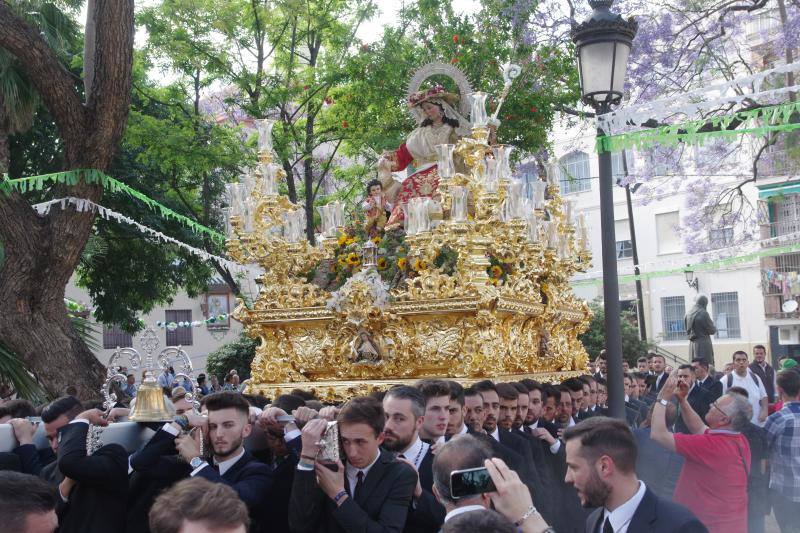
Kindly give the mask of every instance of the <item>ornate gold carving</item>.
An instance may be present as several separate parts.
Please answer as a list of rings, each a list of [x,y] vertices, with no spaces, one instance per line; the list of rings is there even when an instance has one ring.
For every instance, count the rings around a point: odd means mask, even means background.
[[[408,260],[422,259],[430,266],[394,288],[385,287],[374,270],[364,270],[353,276],[334,294],[307,282],[307,274],[316,264],[332,258],[335,244],[330,238],[319,247],[286,241],[279,230],[286,213],[299,208],[284,197],[253,194],[256,205],[253,233],[243,233],[241,219],[231,219],[236,237],[227,242],[229,253],[235,260],[257,262],[265,269],[258,297],[251,309],[240,303],[233,316],[245,324],[247,334],[260,340],[247,390],[273,397],[297,387],[313,390],[322,400],[335,401],[427,377],[455,378],[467,384],[486,377],[513,381],[527,376],[547,381],[571,376],[586,367],[587,356],[577,336],[587,328],[590,316],[587,304],[573,295],[567,281],[588,265],[589,255],[575,250],[575,241],[556,187],[548,187],[547,214],[567,240],[561,253],[529,238],[524,219],[501,220],[501,205],[507,198],[503,179],[497,192],[485,191],[486,166],[484,159],[490,152],[487,129],[475,129],[472,137],[460,139],[454,151],[466,167],[439,186],[446,216],[450,208],[449,187],[459,185],[470,188],[470,220],[459,223],[446,217],[435,229],[407,237]],[[432,265],[444,246],[458,253],[454,269],[446,272]],[[502,279],[487,274],[492,260],[505,266]]]

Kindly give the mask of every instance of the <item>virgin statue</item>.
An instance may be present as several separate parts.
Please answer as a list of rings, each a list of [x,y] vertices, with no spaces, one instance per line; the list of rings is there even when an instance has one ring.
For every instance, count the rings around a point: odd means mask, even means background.
[[[379,175],[383,184],[383,188],[393,205],[392,211],[386,224],[386,229],[393,229],[402,226],[404,217],[403,206],[411,199],[417,197],[436,198],[440,178],[437,169],[437,156],[435,146],[443,144],[455,144],[461,136],[469,132],[471,125],[456,108],[458,102],[472,91],[462,72],[453,66],[439,63],[432,63],[419,70],[412,81],[410,87],[415,90],[410,91],[407,100],[408,106],[418,125],[398,149],[383,154],[378,163]],[[461,96],[446,91],[443,86],[437,84],[427,89],[418,90],[423,79],[435,74],[443,74],[449,76],[460,86]],[[392,180],[388,179],[392,173],[405,170],[410,167],[414,171],[399,184],[398,190],[394,191]]]

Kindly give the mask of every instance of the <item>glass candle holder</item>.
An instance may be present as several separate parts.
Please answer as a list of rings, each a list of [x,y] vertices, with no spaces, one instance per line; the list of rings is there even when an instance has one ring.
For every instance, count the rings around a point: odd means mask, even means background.
[[[243,206],[239,183],[229,183],[224,186],[226,187],[230,211],[230,216],[241,216]]]
[[[546,183],[540,180],[537,180],[531,183],[532,190],[533,208],[539,210],[544,209],[545,201]]]
[[[262,195],[269,196],[273,196],[277,194],[277,188],[275,168],[273,164],[260,163],[259,166],[259,173],[261,177],[261,184],[260,191]]]
[[[510,158],[513,151],[514,147],[510,145],[496,145],[493,149],[494,158],[497,162],[496,172],[498,179],[511,179],[511,173]]]
[[[256,128],[258,132],[258,149],[259,153],[268,153],[272,152],[273,148],[272,130],[276,122],[274,119],[261,119],[255,121]]]
[[[438,173],[441,178],[451,178],[455,173],[453,158],[453,152],[455,148],[455,145],[449,144],[443,144],[435,146],[437,157]]]
[[[486,112],[485,105],[489,94],[482,92],[476,92],[470,95],[471,109],[470,119],[474,127],[486,127],[488,123],[488,116]]]
[[[555,187],[559,186],[560,177],[560,173],[559,166],[557,162],[551,162],[547,167],[547,176],[546,174],[547,181],[547,185]]]
[[[539,234],[540,224],[538,217],[532,212],[526,213],[527,237],[529,242],[536,244],[540,242],[540,238]]]
[[[523,196],[522,192],[523,188],[523,183],[517,180],[513,180],[508,184],[506,189],[507,193],[506,197],[507,209],[507,215],[509,219],[523,218],[524,214],[522,210],[522,202]]]
[[[468,195],[469,191],[467,187],[461,186],[455,186],[450,188],[452,198],[451,209],[451,219],[456,222],[464,222],[467,220],[468,210]]]

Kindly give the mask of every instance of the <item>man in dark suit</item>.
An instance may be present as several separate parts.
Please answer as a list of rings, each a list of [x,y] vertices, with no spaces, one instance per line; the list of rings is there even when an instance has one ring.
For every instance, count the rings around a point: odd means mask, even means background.
[[[104,426],[109,424],[102,410],[92,409],[83,412],[58,430],[58,470],[64,479],[59,485],[60,497],[65,504],[59,513],[60,533],[86,533],[124,530],[128,490],[128,454],[124,447],[118,444],[105,445],[87,456],[87,437],[91,425]],[[112,420],[119,416],[127,413],[127,409],[112,409],[108,418]]]
[[[186,414],[163,426],[142,450],[131,456],[130,463],[133,470],[175,479],[190,476],[199,476],[216,483],[223,483],[232,487],[248,507],[251,519],[251,531],[270,531],[272,526],[268,523],[274,484],[273,474],[268,466],[256,460],[242,445],[253,428],[249,422],[249,404],[240,394],[232,392],[219,392],[204,398],[204,407],[207,411],[208,418],[192,414]],[[212,457],[207,460],[201,453],[201,431],[207,431],[208,441]],[[193,435],[181,433],[191,427],[199,428]],[[182,461],[170,453],[176,449]]]
[[[633,380],[629,374],[623,374],[624,394],[626,417],[626,421],[629,427],[633,429],[638,427],[640,420],[640,412],[641,408],[639,404],[633,402],[631,395]]]
[[[483,409],[485,416],[483,427],[486,434],[504,446],[508,447],[522,457],[522,464],[518,465],[520,469],[518,473],[523,481],[530,490],[537,507],[547,496],[543,494],[545,488],[535,464],[531,448],[527,441],[521,436],[513,434],[509,431],[501,431],[498,422],[501,415],[501,404],[496,385],[489,380],[485,380],[477,383],[473,386],[481,395],[483,399]],[[509,429],[516,415],[516,400],[509,400],[507,405],[510,410],[513,403],[514,412],[509,418]],[[517,389],[504,387],[509,396],[515,395]]]
[[[709,374],[709,361],[704,358],[696,358],[692,360],[692,367],[694,368],[696,384],[708,392],[711,402],[715,401],[722,396],[722,383]]]
[[[289,509],[289,525],[295,533],[315,532],[330,533],[338,532],[359,533],[371,531],[401,532],[405,526],[408,511],[417,483],[417,475],[411,467],[395,458],[391,452],[380,450],[384,437],[385,415],[380,403],[373,397],[356,397],[347,402],[337,416],[338,431],[345,460],[331,464],[317,460],[321,439],[328,428],[327,420],[313,419],[303,427],[301,458],[295,473]]]
[[[775,387],[776,381],[776,374],[774,369],[766,360],[766,348],[762,345],[755,345],[753,348],[753,354],[754,360],[749,366],[750,370],[758,376],[761,380],[767,393],[768,403],[775,403],[777,399]]]
[[[79,400],[73,396],[63,396],[48,404],[42,411],[41,415],[46,437],[50,445],[49,453],[45,453],[41,450],[37,450],[33,442],[34,428],[26,419],[25,424],[12,424],[19,446],[13,450],[22,464],[22,472],[38,476],[55,485],[59,484],[64,479],[58,471],[56,459],[59,444],[58,437],[58,431],[72,420],[80,413],[84,411],[83,407]]]
[[[597,507],[586,520],[585,533],[601,533],[618,530],[626,524],[629,532],[645,531],[655,533],[694,533],[707,532],[706,527],[686,508],[658,497],[637,478],[635,467],[637,450],[632,433],[623,421],[602,417],[594,417],[564,431],[568,467],[566,481],[575,487],[584,507]]]
[[[518,453],[489,435],[484,428],[485,413],[483,395],[472,386],[464,390],[465,408],[464,426],[454,428],[454,436],[468,433],[483,443],[491,449],[491,456],[502,459],[510,468],[522,476],[526,469],[523,457]],[[451,439],[446,437],[447,442]]]
[[[437,501],[432,492],[433,478],[432,470],[433,458],[432,447],[420,438],[419,431],[423,424],[426,411],[426,403],[422,392],[417,388],[405,386],[398,386],[389,390],[383,398],[383,407],[386,418],[383,447],[414,468],[418,474],[418,478],[405,527],[406,532],[435,532],[439,530],[444,520],[445,511],[443,506]],[[461,397],[463,403],[463,391]]]
[[[543,448],[539,439],[525,433],[513,430],[513,426],[517,416],[519,392],[511,383],[501,383],[496,385],[497,392],[500,400],[500,415],[497,423],[501,438],[506,433],[525,442],[530,450],[531,461],[528,466],[533,477],[532,482],[534,489],[533,495],[535,504],[547,522],[552,522],[556,513],[553,499],[554,493],[554,485],[550,469],[545,458]]]
[[[711,402],[708,392],[696,384],[694,374],[694,370],[692,366],[688,364],[680,365],[677,371],[678,382],[686,384],[689,389],[689,393],[687,399],[693,410],[703,419],[710,408]],[[682,417],[678,416],[677,420],[674,426],[674,432],[688,434],[692,433],[686,425]]]
[[[653,354],[652,363],[653,371],[656,377],[655,383],[651,392],[657,394],[661,389],[669,376],[666,372],[666,365],[664,356],[660,354]]]

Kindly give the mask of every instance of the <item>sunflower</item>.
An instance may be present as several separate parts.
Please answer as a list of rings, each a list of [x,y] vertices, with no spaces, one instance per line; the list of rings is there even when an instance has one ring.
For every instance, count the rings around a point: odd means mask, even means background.
[[[412,267],[412,269],[416,271],[420,271],[424,270],[428,268],[426,261],[418,259],[417,259],[413,262]]]
[[[357,253],[350,253],[347,257],[346,262],[348,265],[353,266],[360,264],[360,259]]]
[[[349,237],[345,242],[345,246],[349,246],[355,243],[356,241],[355,237]]]
[[[502,276],[503,272],[503,269],[498,265],[492,265],[490,268],[490,274],[493,279],[498,279]]]
[[[376,246],[380,244],[381,240],[382,240],[380,236],[377,235],[373,237],[372,236],[371,240]]]
[[[345,246],[348,239],[348,235],[346,234],[342,234],[338,239],[337,244],[341,247]]]
[[[386,258],[384,257],[380,257],[377,261],[377,266],[378,270],[384,270],[388,267],[388,262]]]
[[[398,269],[402,270],[405,269],[407,263],[407,259],[404,257],[402,257],[398,259],[397,262]]]

